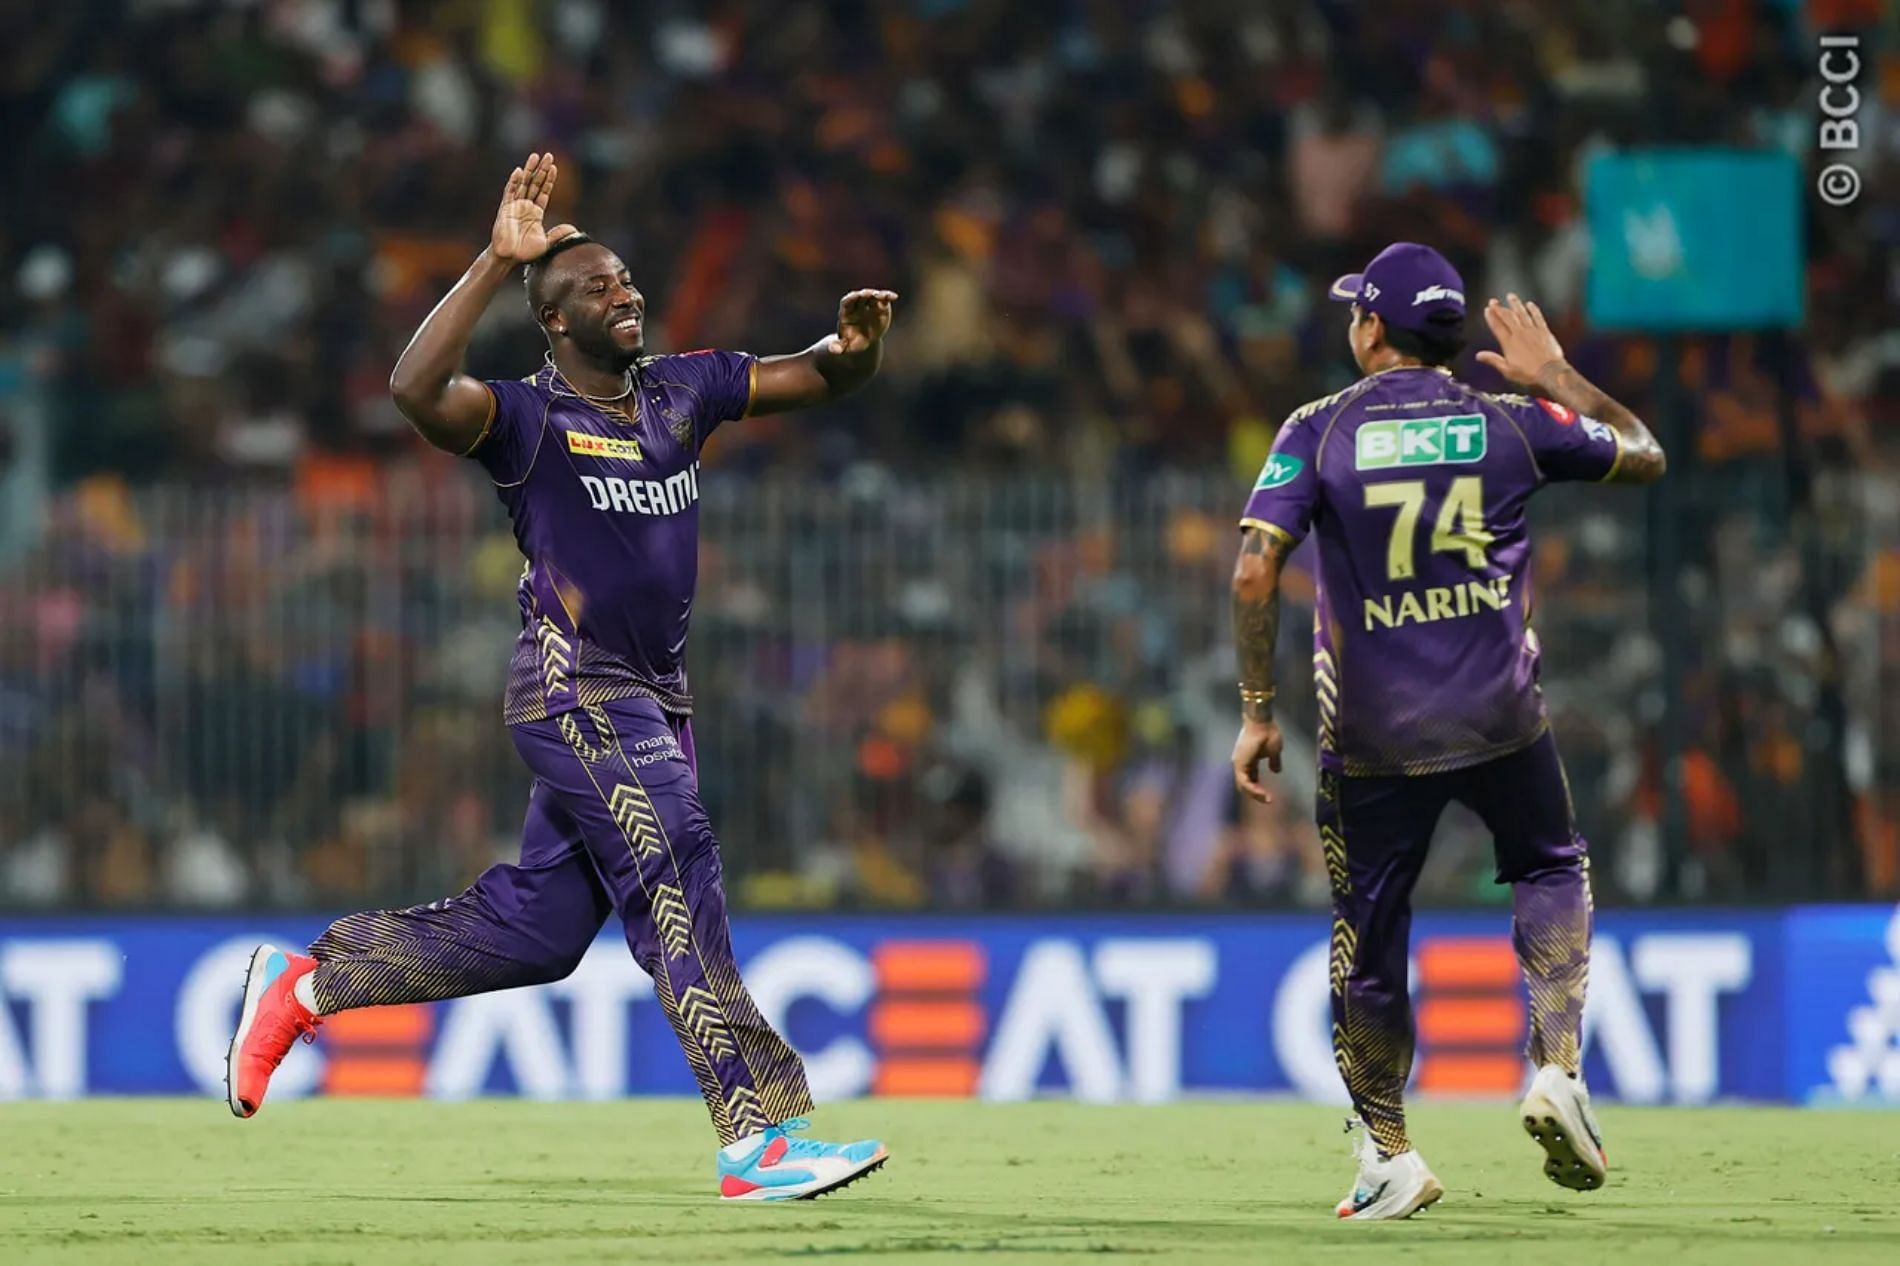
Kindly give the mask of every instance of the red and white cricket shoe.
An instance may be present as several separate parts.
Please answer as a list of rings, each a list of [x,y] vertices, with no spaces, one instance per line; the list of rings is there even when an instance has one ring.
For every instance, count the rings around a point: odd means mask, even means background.
[[[282,951],[265,943],[254,951],[249,965],[240,1016],[227,1056],[227,1099],[233,1114],[241,1118],[253,1117],[263,1102],[271,1077],[299,1037],[313,1041],[316,1029],[324,1021],[301,1003],[293,992],[297,981],[317,967],[316,959]]]

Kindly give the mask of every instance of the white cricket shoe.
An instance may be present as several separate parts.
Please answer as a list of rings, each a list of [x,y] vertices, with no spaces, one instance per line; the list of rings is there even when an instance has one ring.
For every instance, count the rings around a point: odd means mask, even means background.
[[[1519,1110],[1525,1131],[1546,1151],[1544,1171],[1553,1182],[1570,1189],[1589,1192],[1604,1185],[1607,1174],[1607,1159],[1586,1086],[1580,1076],[1572,1076],[1556,1065],[1540,1067]]]
[[[1384,1159],[1362,1121],[1349,1117],[1346,1131],[1361,1131],[1355,1149],[1360,1165],[1353,1191],[1335,1208],[1338,1218],[1356,1220],[1387,1220],[1407,1218],[1437,1202],[1444,1194],[1444,1188],[1415,1149]]]

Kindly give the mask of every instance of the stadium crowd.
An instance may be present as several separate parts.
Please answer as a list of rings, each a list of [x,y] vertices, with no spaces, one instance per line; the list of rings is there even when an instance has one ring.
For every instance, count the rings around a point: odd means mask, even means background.
[[[1660,344],[1583,325],[1580,163],[1620,143],[1736,144],[1812,154],[1812,38],[1792,6],[1721,0],[1555,7],[1489,3],[866,0],[806,5],[654,3],[633,22],[604,0],[73,2],[26,13],[0,74],[7,198],[0,228],[0,578],[0,899],[29,903],[316,902],[438,895],[511,846],[523,789],[497,715],[518,559],[486,488],[412,438],[384,387],[395,352],[480,245],[506,169],[533,147],[563,155],[560,216],[622,250],[655,309],[654,343],[792,351],[824,332],[843,289],[887,283],[905,295],[880,381],[822,415],[732,425],[713,443],[694,665],[707,799],[746,899],[976,906],[1045,901],[1322,900],[1307,773],[1272,810],[1242,811],[1226,782],[1234,706],[1225,628],[1231,517],[1283,414],[1352,377],[1325,282],[1396,238],[1431,240],[1458,261],[1475,292],[1538,296],[1583,369],[1642,412],[1670,411],[1682,457],[1668,486],[1685,536],[1683,847],[1662,841],[1661,659],[1643,560],[1656,509],[1634,494],[1554,495],[1538,554],[1548,693],[1608,897],[1900,891],[1900,539],[1894,441],[1900,220],[1900,59],[1890,50],[1864,83],[1867,189],[1858,212],[1810,216],[1809,319],[1798,344],[1738,334]],[[524,303],[493,310],[472,368],[495,378],[527,372],[540,350]],[[1489,893],[1471,823],[1451,822],[1427,886],[1439,900]],[[1872,26],[1878,3],[1814,0],[1805,20],[1835,30]],[[1308,608],[1286,616],[1284,663],[1302,665]],[[1310,732],[1310,695],[1291,689],[1289,733]]]

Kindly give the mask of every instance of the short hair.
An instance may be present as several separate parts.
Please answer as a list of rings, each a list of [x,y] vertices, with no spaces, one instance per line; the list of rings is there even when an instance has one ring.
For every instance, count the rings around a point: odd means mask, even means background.
[[[1439,312],[1427,318],[1427,328],[1417,330],[1400,327],[1389,321],[1384,322],[1385,342],[1401,355],[1418,360],[1431,367],[1446,367],[1461,354],[1466,344],[1466,324],[1464,314]]]
[[[524,286],[531,309],[538,316],[540,308],[547,299],[544,288],[549,267],[553,260],[568,250],[595,242],[586,232],[576,231],[552,243],[544,253],[527,264],[523,276]]]

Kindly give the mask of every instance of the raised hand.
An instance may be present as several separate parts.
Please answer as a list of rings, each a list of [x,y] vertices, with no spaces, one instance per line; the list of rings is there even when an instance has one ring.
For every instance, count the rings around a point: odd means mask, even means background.
[[[1541,372],[1549,365],[1564,360],[1563,350],[1536,303],[1527,304],[1513,292],[1504,303],[1493,297],[1484,310],[1485,321],[1500,345],[1500,352],[1478,351],[1477,359],[1495,370],[1511,382],[1525,386],[1535,385]]]
[[[865,351],[875,345],[889,329],[893,316],[892,305],[900,296],[889,290],[861,289],[849,293],[841,299],[837,336],[832,351],[847,354]]]
[[[544,254],[552,242],[574,231],[571,226],[560,226],[550,232],[544,225],[545,212],[558,179],[558,167],[552,154],[532,153],[524,165],[513,170],[506,184],[491,234],[490,250],[496,258],[516,263],[526,263]]]

